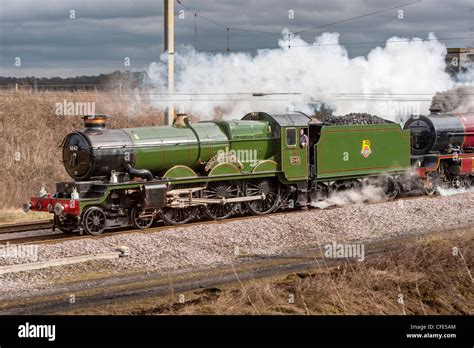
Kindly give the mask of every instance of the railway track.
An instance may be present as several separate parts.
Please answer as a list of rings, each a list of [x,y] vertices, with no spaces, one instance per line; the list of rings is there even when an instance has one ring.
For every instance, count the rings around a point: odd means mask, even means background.
[[[207,220],[203,219],[190,222],[184,225],[167,225],[157,226],[142,230],[124,228],[115,230],[107,231],[100,235],[72,234],[65,234],[59,231],[53,234],[49,233],[36,235],[24,236],[17,236],[10,238],[0,239],[0,245],[11,244],[34,244],[38,243],[45,244],[49,244],[61,242],[67,240],[92,239],[99,239],[111,236],[134,232],[148,234],[171,229],[196,226],[212,224],[223,224],[234,221],[257,219],[262,216],[248,215],[241,215],[228,218],[224,220]],[[0,234],[29,232],[42,229],[51,229],[53,222],[52,221],[39,221],[17,224],[6,225],[0,226]],[[296,209],[287,209],[289,210],[279,211],[264,216],[269,216],[291,214],[301,214],[308,210]],[[397,200],[428,199],[432,199],[434,196],[408,196],[395,199]],[[345,206],[333,206],[325,209],[339,209]],[[384,203],[385,201],[380,202],[373,202],[367,203],[368,205]]]
[[[0,234],[14,233],[23,232],[27,232],[31,231],[44,229],[48,229],[52,228],[53,224],[53,220],[44,220],[42,221],[32,221],[13,224],[8,224],[0,225]]]
[[[108,237],[114,235],[124,234],[133,232],[147,234],[172,229],[204,225],[215,224],[222,224],[234,221],[239,221],[249,219],[249,220],[259,218],[259,216],[249,215],[244,216],[237,216],[222,220],[199,220],[182,225],[167,225],[152,227],[144,230],[130,229],[127,228],[107,231],[100,235],[96,235],[64,234],[60,232],[55,234],[38,235],[25,237],[17,237],[9,239],[0,240],[0,245],[8,243],[13,244],[22,244],[29,243],[33,244],[38,243],[57,243],[66,240],[91,239],[99,239]],[[303,213],[304,210],[288,210],[286,211],[276,212],[270,215],[294,214]]]

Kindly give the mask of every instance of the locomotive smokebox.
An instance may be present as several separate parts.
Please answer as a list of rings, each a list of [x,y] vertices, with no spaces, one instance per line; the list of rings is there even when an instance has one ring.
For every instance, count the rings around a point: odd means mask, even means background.
[[[423,155],[431,153],[448,153],[453,149],[461,149],[465,152],[472,152],[474,147],[474,114],[438,114],[435,110],[431,110],[432,114],[428,116],[416,116],[412,117],[405,123],[404,128],[411,131],[412,155]]]
[[[63,161],[64,167],[70,176],[76,180],[87,180],[93,177],[110,177],[112,171],[121,172],[125,172],[129,164],[133,166],[135,158],[134,143],[128,134],[122,130],[114,129],[106,129],[107,116],[103,115],[83,116],[84,126],[85,130],[72,132],[66,136],[62,143],[63,153]]]

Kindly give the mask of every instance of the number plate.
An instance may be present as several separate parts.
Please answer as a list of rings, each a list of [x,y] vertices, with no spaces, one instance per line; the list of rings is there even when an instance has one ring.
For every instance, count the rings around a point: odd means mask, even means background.
[[[299,156],[291,156],[290,159],[290,164],[293,165],[297,165],[301,164],[301,157]]]

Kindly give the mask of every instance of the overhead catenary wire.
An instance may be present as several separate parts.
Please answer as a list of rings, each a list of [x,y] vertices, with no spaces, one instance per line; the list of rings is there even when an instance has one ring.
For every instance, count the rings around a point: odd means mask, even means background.
[[[227,52],[225,53],[254,50],[277,49],[282,48],[281,46],[254,47],[250,47],[230,48],[230,31],[248,32],[284,36],[284,32],[275,32],[242,28],[235,28],[218,22],[200,14],[183,4],[181,0],[176,0],[178,4],[185,9],[194,13],[195,21],[195,49],[199,52]],[[226,32],[226,50],[212,49],[197,50],[197,29],[196,18],[199,17],[208,22],[225,30]],[[404,43],[412,41],[444,41],[467,40],[471,40],[472,36],[466,37],[440,38],[414,39],[393,40],[387,41],[348,42],[340,43],[319,43],[292,45],[291,40],[292,33],[286,33],[287,37],[287,48],[321,47],[326,46],[350,46],[373,45],[379,45],[397,43]],[[349,18],[317,26],[312,27],[294,32],[295,35],[339,24],[348,22],[367,17],[386,12],[411,6],[423,2],[423,0],[418,0],[375,11]]]
[[[66,94],[70,93],[79,94],[89,94],[98,92],[98,93],[106,95],[126,95],[135,94],[140,97],[145,96],[208,96],[242,96],[255,97],[278,96],[302,96],[304,93],[294,92],[215,92],[203,93],[185,92],[173,93],[147,92],[131,90],[127,94],[127,91],[115,92],[100,90],[92,90],[88,91],[80,90],[50,90],[46,89],[51,85],[36,85],[39,89],[36,93],[43,93],[42,97],[50,97],[55,98],[59,94]],[[385,98],[394,96],[395,97],[430,96],[437,96],[436,94],[430,93],[395,93],[387,92],[381,93],[359,92],[325,92],[323,93],[335,97],[381,97]],[[18,95],[18,92],[7,91],[3,92],[1,88],[13,88],[15,87],[11,85],[0,85],[0,92],[0,96],[9,96]],[[474,93],[442,93],[439,97],[450,96],[474,96]],[[27,91],[33,91],[35,86],[33,85],[21,85],[21,87],[29,88]],[[76,87],[80,88],[80,84]],[[44,90],[40,88],[44,86]],[[98,84],[97,86],[102,86]]]
[[[125,100],[121,99],[121,100],[92,101],[88,102],[80,102],[83,103],[106,104],[120,103],[141,102],[160,102],[191,103],[203,102],[207,103],[212,102],[255,102],[258,100],[252,99],[226,99],[196,100],[192,99],[180,100],[156,99],[157,100],[133,100],[135,99]],[[345,99],[336,99],[339,101],[354,101],[381,102],[385,103],[388,100],[382,99],[375,99],[347,98]],[[430,102],[433,100],[427,98],[423,99],[389,99],[390,101],[395,102]],[[262,100],[258,102],[265,103],[270,102],[287,103],[291,101],[288,99],[279,99],[275,100]],[[53,104],[62,103],[62,101],[46,100],[42,100],[37,103],[46,104]],[[306,104],[310,105],[315,104],[329,104],[331,103],[315,102],[307,102]]]
[[[148,99],[144,100],[126,99],[122,99],[118,100],[99,100],[83,101],[79,103],[90,103],[99,104],[118,103],[141,102],[174,102],[179,103],[194,102],[192,103],[201,102],[207,102],[205,103],[214,102],[255,102],[257,99]],[[287,103],[290,101],[287,99],[266,99],[259,102],[274,102]],[[42,100],[37,103],[49,104],[54,103],[62,103],[63,101],[46,100]]]
[[[301,30],[293,32],[295,34],[299,34],[323,28],[347,22],[390,11],[395,9],[399,9],[417,4],[423,2],[423,0],[417,0],[417,1],[406,3],[372,12],[341,20],[317,26],[311,27]],[[262,34],[277,35],[281,36],[282,35],[281,31],[277,32],[244,28],[230,27],[212,20],[205,16],[199,14],[195,11],[183,4],[181,0],[176,0],[178,4],[187,10],[191,12],[205,20],[215,25],[227,30],[245,32],[258,33]]]
[[[200,14],[189,8],[182,3],[181,0],[176,0],[178,4],[184,8],[185,9],[193,13],[194,13],[195,17],[199,17],[206,21],[215,25],[223,29],[227,29],[227,26],[225,26]]]
[[[139,96],[144,99],[136,98],[126,99],[122,98],[115,100],[100,100],[80,101],[83,102],[106,103],[139,102],[225,102],[233,102],[244,101],[253,102],[257,101],[262,102],[289,102],[290,98],[281,99],[257,98],[252,98],[252,96],[243,94],[241,98],[195,98],[200,95],[184,94],[190,96],[189,98],[169,98],[164,94],[160,95],[165,98],[157,98],[160,94],[147,94]],[[432,101],[432,97],[436,97],[436,95],[419,93],[407,94],[393,94],[389,95],[367,94],[344,94],[332,93],[334,100],[343,101],[370,101],[374,102],[397,101]],[[64,102],[64,100],[57,100],[58,96],[54,94],[42,95],[43,103],[60,102]],[[474,94],[461,94],[449,93],[442,96],[466,96],[473,99]],[[0,93],[0,97],[7,96],[14,96],[18,93]],[[319,104],[323,102],[314,100],[306,102],[309,104]],[[151,95],[156,98],[146,98],[145,95]],[[204,94],[201,96],[209,96],[209,94]],[[68,102],[76,102],[71,100]],[[172,97],[172,95],[167,96]]]
[[[354,42],[328,43],[318,43],[306,44],[294,45],[288,46],[291,48],[318,47],[331,46],[342,46],[365,45],[385,44],[398,43],[420,42],[429,41],[445,41],[466,40],[470,40],[472,37],[453,37],[451,38],[436,38],[418,39],[416,38],[399,40],[381,41]],[[242,51],[255,50],[276,49],[283,48],[280,46],[269,46],[265,47],[248,47],[234,48],[230,51]],[[199,50],[199,52],[224,52],[227,50],[217,49],[210,49],[206,50]]]
[[[157,96],[210,96],[243,95],[255,97],[259,97],[279,95],[301,95],[301,93],[293,92],[236,92],[214,93],[169,93],[149,92],[145,93],[141,92],[136,93],[140,96],[148,95]],[[110,95],[125,95],[128,93],[121,92],[117,92],[97,91],[103,94]],[[46,89],[41,93],[71,93],[71,91],[65,90],[55,91],[51,91]],[[92,90],[90,91],[72,91],[76,94],[89,94],[97,92]],[[0,92],[0,95],[17,95],[17,92]],[[33,88],[33,85],[22,85],[25,87]],[[52,97],[56,96],[53,94],[49,95],[45,94],[46,97],[50,96]],[[45,87],[49,87],[49,85],[41,85]],[[12,88],[14,86],[6,86]]]
[[[305,29],[304,30],[296,31],[295,34],[299,34],[319,29],[339,24],[344,23],[377,14],[390,11],[396,9],[400,9],[405,7],[414,5],[422,2],[424,0],[418,0],[413,2],[407,3],[392,7],[376,11],[361,15],[330,23]]]

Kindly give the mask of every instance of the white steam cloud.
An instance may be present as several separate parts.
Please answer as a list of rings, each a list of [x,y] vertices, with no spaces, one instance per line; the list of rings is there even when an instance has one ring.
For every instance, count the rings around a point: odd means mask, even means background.
[[[458,189],[454,188],[447,188],[437,187],[437,189],[438,193],[442,196],[450,196],[459,194],[464,193],[473,192],[474,190],[471,188],[467,188],[463,187]]]
[[[260,50],[253,56],[247,53],[214,54],[198,52],[188,46],[176,54],[175,93],[201,94],[192,96],[180,95],[172,96],[176,108],[204,119],[211,119],[219,115],[230,118],[240,118],[249,111],[285,112],[289,108],[311,112],[311,102],[323,102],[331,106],[336,114],[344,114],[352,112],[368,112],[395,121],[406,115],[427,113],[434,93],[455,87],[455,83],[445,71],[446,47],[430,34],[427,40],[392,37],[383,46],[375,48],[365,57],[350,58],[345,47],[339,44],[339,33],[325,33],[315,38],[314,43],[310,45],[297,36],[291,37],[291,48],[288,48],[288,31],[284,29],[279,44],[280,48]],[[161,109],[166,108],[166,101],[159,101],[167,91],[167,55],[163,54],[161,62],[151,64],[148,73],[155,95],[151,98],[155,106]],[[297,96],[277,95],[262,97],[253,97],[246,95],[213,95],[217,93],[235,93],[257,92],[262,93],[294,92],[302,94]],[[350,95],[340,95],[345,92]]]
[[[312,206],[316,208],[324,209],[335,206],[343,206],[360,203],[371,202],[379,202],[386,201],[387,198],[382,189],[382,188],[374,186],[368,185],[370,186],[365,186],[360,189],[352,189],[341,191],[331,193],[329,197],[323,200],[311,203],[311,207]]]

